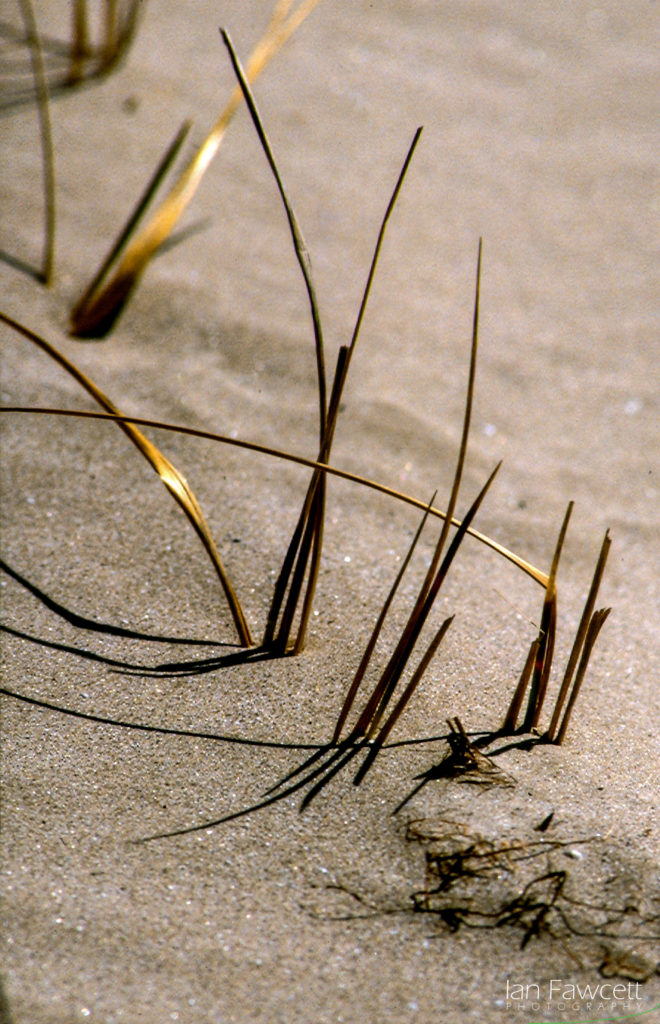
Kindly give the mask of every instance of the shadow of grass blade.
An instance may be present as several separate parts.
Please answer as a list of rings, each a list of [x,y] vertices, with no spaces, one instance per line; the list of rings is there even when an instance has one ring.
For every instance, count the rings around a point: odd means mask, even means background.
[[[167,195],[148,221],[127,245],[113,277],[90,304],[86,314],[87,324],[110,317],[114,320],[123,307],[149,262],[170,235],[195,194],[203,176],[218,150],[231,120],[241,101],[241,89],[237,86],[215,124]],[[287,16],[290,4],[278,4],[266,32],[256,47],[248,63],[246,73],[248,81],[253,82],[320,0],[304,0]]]
[[[243,646],[252,646],[252,640],[249,628],[236,594],[225,570],[199,505],[185,478],[159,450],[155,445],[146,438],[134,424],[119,418],[117,424],[135,445],[159,476],[164,484],[184,511],[201,541],[216,571],[224,591],[240,641]],[[72,376],[94,399],[108,413],[120,417],[121,413],[106,395],[79,369],[47,341],[21,324],[0,312],[0,320],[15,330],[40,348]]]

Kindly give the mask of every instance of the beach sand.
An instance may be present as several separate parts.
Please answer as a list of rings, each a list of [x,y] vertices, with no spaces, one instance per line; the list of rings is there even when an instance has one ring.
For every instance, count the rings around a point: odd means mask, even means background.
[[[470,734],[498,729],[540,620],[543,588],[478,542],[465,540],[428,627],[456,614],[444,644],[369,775],[357,789],[349,765],[301,812],[303,792],[215,827],[143,843],[145,836],[196,827],[259,803],[264,792],[327,740],[376,618],[421,517],[416,509],[344,480],[329,481],[324,553],[306,650],[296,658],[242,661],[226,603],[198,539],[146,463],[113,424],[12,414],[2,419],[2,596],[2,744],[3,1020],[21,1024],[165,1024],[512,1022],[660,1017],[658,934],[658,550],[657,217],[657,9],[655,3],[374,3],[324,0],[260,78],[254,92],[311,254],[324,324],[329,377],[340,345],[350,340],[380,222],[415,128],[425,126],[387,234],[337,426],[333,465],[446,505],[460,439],[468,368],[478,239],[484,237],[479,356],[471,436],[457,513],[463,514],[497,461],[504,463],[478,515],[476,527],[547,573],[567,502],[576,501],[559,570],[558,633],[546,726],[606,528],[614,539],[598,605],[610,607],[564,745],[506,749],[495,762],[511,786],[433,779],[393,814],[446,752],[447,717],[457,715]],[[69,338],[68,313],[107,251],[181,121],[194,120],[187,152],[204,138],[234,85],[218,26],[225,25],[244,60],[266,25],[267,3],[147,4],[128,58],[111,77],[52,100],[58,211],[55,277],[48,290],[14,264],[38,265],[43,230],[38,122],[33,104],[2,112],[0,238],[2,310],[42,335],[80,366],[125,413],[184,424],[316,457],[318,429],[315,359],[309,309],[277,190],[246,110],[241,107],[182,224],[201,228],[153,260],[110,336],[100,341]],[[405,838],[408,820],[446,818],[482,841],[567,843],[538,860],[538,872],[566,871],[567,894],[615,909],[632,902],[646,914],[605,926],[597,911],[563,904],[571,919],[598,933],[560,940],[543,933],[521,948],[523,930],[474,917],[452,934],[437,915],[412,912],[411,893],[425,889],[425,847]],[[257,639],[263,631],[274,583],[309,480],[309,469],[212,442],[151,431],[164,452],[185,473],[202,507]],[[94,408],[84,391],[37,347],[2,325],[2,404]],[[367,686],[387,662],[432,553],[439,527],[429,523],[385,626]],[[460,891],[476,906],[522,890],[524,867],[501,859],[489,880]],[[45,598],[114,630],[104,632],[68,622]],[[62,37],[69,30],[65,4],[49,26]],[[624,953],[631,962],[598,968]]]

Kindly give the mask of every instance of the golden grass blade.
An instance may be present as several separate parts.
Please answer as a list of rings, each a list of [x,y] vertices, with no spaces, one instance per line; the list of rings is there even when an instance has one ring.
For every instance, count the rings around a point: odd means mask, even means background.
[[[554,553],[544,599],[539,634],[539,645],[530,690],[529,700],[523,728],[528,732],[537,727],[549,679],[553,656],[556,627],[557,599],[556,576],[563,545],[574,504],[571,500],[568,505],[560,531]]]
[[[156,192],[175,160],[190,129],[190,122],[184,122],[162,158],[147,186],[107,256],[85,291],[73,308],[70,317],[71,332],[78,337],[100,337],[109,331],[121,309],[106,292],[105,302],[99,290],[108,273],[132,234]],[[95,315],[90,319],[89,312],[92,307]]]
[[[583,648],[580,663],[562,722],[554,742],[559,745],[563,743],[570,719],[572,711],[579,693],[592,651],[600,631],[612,608],[606,608],[594,612],[589,623]]]
[[[119,426],[135,445],[159,476],[164,484],[184,511],[201,541],[215,569],[225,593],[241,644],[250,647],[252,641],[248,625],[237,597],[222,563],[199,505],[185,478],[159,450],[156,446],[145,437],[134,424],[121,417],[121,414],[108,397],[81,371],[62,354],[44,339],[4,314],[0,313],[1,320],[40,348],[72,376],[94,399],[104,409],[115,418]]]
[[[89,418],[111,421],[118,421],[193,436],[290,462],[363,486],[422,511],[426,509],[427,503],[420,499],[374,480],[289,452],[253,442],[195,428],[140,417],[80,410],[69,410],[45,407],[0,406],[0,413],[17,413],[41,415],[56,415],[77,418]],[[511,563],[545,589],[548,582],[547,574],[497,542],[469,526],[466,533]],[[444,510],[433,507],[428,511],[431,516],[443,520],[447,514]],[[461,525],[461,520],[453,517],[452,526],[458,529]],[[0,312],[0,320],[12,324],[12,320]]]
[[[551,742],[554,738],[564,701],[572,680],[580,653],[588,630],[611,544],[609,529],[604,537],[590,589],[566,668],[564,676],[548,731],[547,737]]]
[[[96,322],[107,317],[112,309],[117,316],[152,257],[171,233],[195,194],[201,180],[221,144],[232,117],[241,102],[241,89],[236,85],[227,104],[207,137],[163,201],[140,231],[133,238],[126,248],[113,277],[88,308],[84,319],[80,326],[84,333],[92,331]],[[267,30],[253,52],[246,69],[247,81],[253,82],[313,9],[320,0],[303,0],[296,9],[286,16],[290,5],[278,4]]]
[[[354,779],[354,785],[359,785],[367,773],[387,739],[392,729],[401,715],[420,682],[453,620],[455,616],[451,616],[444,621],[427,648],[408,684],[374,742],[371,746],[367,757],[360,768]]]
[[[515,731],[518,717],[524,696],[537,658],[540,642],[538,636],[531,644],[526,660],[508,710],[501,728],[503,734],[511,734]]]
[[[44,66],[41,42],[31,0],[20,0],[20,5],[30,51],[30,56],[37,100],[42,156],[45,221],[44,240],[40,276],[41,281],[48,286],[51,282],[54,265],[56,212],[54,154],[53,148],[48,89]]]
[[[362,658],[352,682],[337,720],[331,743],[337,743],[346,720],[352,706],[374,650],[390,607],[416,547],[428,517],[435,495],[434,494],[419,525],[400,568],[383,605],[366,647]]]

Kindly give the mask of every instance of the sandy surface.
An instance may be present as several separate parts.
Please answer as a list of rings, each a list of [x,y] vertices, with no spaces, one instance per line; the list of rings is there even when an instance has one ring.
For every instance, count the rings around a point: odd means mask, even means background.
[[[471,732],[499,726],[540,615],[542,590],[476,541],[466,542],[433,617],[457,614],[447,640],[392,738],[360,789],[339,774],[302,814],[299,795],[214,828],[142,844],[145,836],[202,824],[249,806],[331,734],[339,706],[419,517],[402,504],[338,480],[330,483],[325,551],[307,650],[297,659],[240,662],[227,609],[198,541],[149,468],[113,425],[13,415],[2,416],[2,559],[49,599],[90,620],[135,631],[134,638],[72,625],[9,572],[2,572],[3,688],[2,741],[3,1020],[23,1024],[210,1022],[516,1022],[660,1017],[660,977],[634,985],[654,968],[658,926],[630,919],[633,938],[533,938],[522,951],[515,927],[446,930],[438,919],[411,911],[411,893],[424,887],[424,849],[404,837],[409,818],[445,816],[486,840],[570,842],[549,856],[577,896],[613,909],[632,902],[657,919],[658,843],[658,348],[655,292],[658,11],[655,3],[374,3],[325,0],[256,86],[260,107],[311,252],[332,368],[338,345],[349,341],[379,222],[415,127],[426,128],[389,230],[338,426],[333,463],[428,499],[435,487],[446,502],[461,430],[478,237],[484,236],[481,344],[471,442],[459,508],[463,511],[498,459],[505,461],[476,525],[545,570],[567,502],[576,503],[560,570],[555,693],[606,528],[614,541],[599,604],[612,605],[565,745],[504,751],[495,761],[515,785],[488,789],[432,780],[395,816],[391,812],[445,754],[446,716],[458,714]],[[53,102],[58,204],[57,273],[49,291],[7,262],[0,262],[1,308],[61,348],[124,410],[315,455],[317,420],[313,345],[306,301],[276,189],[246,112],[241,109],[185,220],[210,224],[154,261],[110,338],[98,343],[67,337],[68,311],[101,260],[168,141],[186,116],[199,143],[233,86],[217,27],[225,23],[245,57],[267,21],[266,3],[148,4],[128,61],[113,77]],[[304,469],[211,443],[161,433],[157,440],[193,485],[257,637],[263,629],[272,589],[309,477]],[[26,107],[1,116],[0,250],[36,265],[41,247],[40,168],[35,109]],[[91,408],[89,397],[40,351],[2,327],[2,403]],[[385,663],[432,551],[437,530],[428,528],[377,651],[376,668]],[[503,864],[486,891],[520,891],[524,878]],[[598,967],[617,952],[642,958],[607,980]],[[26,703],[18,695],[92,717],[85,718]],[[612,1000],[611,982],[626,985],[626,1000]],[[593,926],[595,912],[582,907],[576,918]],[[567,987],[596,989],[595,1001]],[[553,810],[547,833],[533,830]]]

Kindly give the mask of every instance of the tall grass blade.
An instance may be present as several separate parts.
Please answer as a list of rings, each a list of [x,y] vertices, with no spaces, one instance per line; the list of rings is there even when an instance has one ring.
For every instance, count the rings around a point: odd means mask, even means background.
[[[435,495],[434,493],[415,534],[400,568],[380,612],[366,647],[362,658],[352,682],[337,720],[332,739],[333,744],[338,742],[343,727],[356,697],[358,690],[370,661],[385,620],[397,590],[410,561],[427,520]]]
[[[501,732],[506,735],[512,734],[515,730],[522,703],[537,659],[540,642],[538,636],[531,644],[526,660],[508,710],[501,728]]]
[[[314,534],[304,533],[304,522],[313,508],[315,521],[320,524],[324,515],[325,494],[318,498],[319,476],[316,472],[311,481],[300,518],[285,558],[275,589],[264,639],[265,645],[273,645],[279,650],[286,649],[308,561]],[[329,461],[341,399],[351,359],[357,340],[384,237],[386,227],[397,199],[421,132],[421,127],[416,132],[399,175],[382,221],[350,346],[340,346],[325,427],[322,437],[318,463],[325,463]],[[320,563],[321,545],[315,544],[312,564],[309,569],[309,582],[302,609],[297,636],[293,646],[294,654],[302,649]],[[282,623],[276,637],[277,622],[297,551],[298,555],[298,567],[289,591],[289,596]],[[303,546],[298,550],[298,546],[304,536]]]

